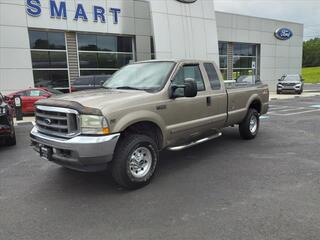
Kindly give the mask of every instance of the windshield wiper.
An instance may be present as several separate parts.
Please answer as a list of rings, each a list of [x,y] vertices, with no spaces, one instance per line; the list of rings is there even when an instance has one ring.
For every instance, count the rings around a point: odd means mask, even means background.
[[[135,90],[146,91],[146,89],[137,88],[128,86],[121,86],[123,87],[118,87],[115,89],[124,90]]]

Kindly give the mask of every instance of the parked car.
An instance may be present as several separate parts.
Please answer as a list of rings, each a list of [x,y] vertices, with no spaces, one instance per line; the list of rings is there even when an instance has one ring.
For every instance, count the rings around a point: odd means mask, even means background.
[[[68,94],[36,102],[36,123],[30,134],[31,144],[41,157],[68,168],[81,171],[103,171],[109,166],[115,179],[121,186],[131,189],[139,188],[149,183],[155,171],[159,158],[159,151],[166,149],[174,151],[182,150],[221,136],[223,128],[230,126],[239,125],[240,136],[244,139],[254,139],[258,134],[260,123],[260,116],[268,112],[269,93],[268,86],[260,82],[254,85],[236,85],[226,89],[218,66],[211,61],[174,60],[170,61],[149,61],[134,63],[123,68],[113,75],[104,85],[104,89],[89,91],[85,94],[79,93]]]
[[[58,95],[63,93],[59,91],[54,89],[44,88],[30,88],[23,90],[19,91],[6,95],[6,100],[13,108],[14,104],[14,96],[20,96],[22,101],[22,110],[23,114],[27,114],[34,113],[34,106],[35,102],[41,99],[45,99],[50,97],[54,95]]]
[[[14,126],[13,117],[13,110],[10,105],[5,102],[4,97],[0,92],[0,142],[3,143],[8,146],[12,146],[16,144],[16,139]]]
[[[75,92],[77,91],[94,89],[101,88],[106,81],[112,76],[110,75],[94,75],[90,76],[82,76],[76,79],[71,85],[71,92]]]
[[[286,74],[288,75],[283,75],[279,80],[278,78],[277,89],[277,94],[280,94],[284,92],[293,92],[298,94],[302,94],[303,92],[304,84],[304,80],[301,75],[297,74]]]

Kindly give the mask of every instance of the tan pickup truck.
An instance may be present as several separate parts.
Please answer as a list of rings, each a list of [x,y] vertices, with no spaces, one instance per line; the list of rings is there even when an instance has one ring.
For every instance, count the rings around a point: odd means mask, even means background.
[[[81,171],[103,171],[109,166],[116,181],[124,187],[131,189],[142,187],[148,183],[154,174],[159,158],[159,151],[164,149],[175,150],[181,150],[221,136],[222,129],[229,126],[239,125],[240,134],[243,139],[253,139],[257,135],[260,123],[259,116],[268,112],[269,93],[268,87],[260,82],[254,84],[242,85],[234,83],[226,87],[216,63],[207,61],[169,60],[167,61],[148,61],[135,63],[127,66],[118,71],[105,83],[103,89],[75,93],[39,101],[36,105],[36,124],[30,134],[33,147],[39,153],[41,157],[68,168]]]

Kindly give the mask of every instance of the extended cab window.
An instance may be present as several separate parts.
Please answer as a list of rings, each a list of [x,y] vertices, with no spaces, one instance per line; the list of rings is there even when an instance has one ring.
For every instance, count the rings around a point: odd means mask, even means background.
[[[187,78],[191,78],[195,80],[197,84],[197,87],[198,91],[204,91],[205,89],[204,81],[200,70],[199,65],[186,65],[181,68],[180,69],[176,75],[173,81],[173,83],[177,85],[181,85],[184,84],[184,80]]]
[[[221,85],[220,80],[217,73],[215,68],[213,64],[211,63],[204,63],[204,66],[207,73],[212,90],[219,90],[221,89]]]

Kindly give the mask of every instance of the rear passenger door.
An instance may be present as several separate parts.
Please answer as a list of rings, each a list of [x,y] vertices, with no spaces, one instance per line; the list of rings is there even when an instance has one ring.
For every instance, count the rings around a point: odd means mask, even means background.
[[[204,62],[203,65],[205,71],[210,84],[210,95],[208,99],[208,105],[207,107],[208,113],[211,117],[212,123],[212,127],[215,128],[221,128],[224,126],[227,119],[227,94],[225,90],[224,84],[221,83],[217,66],[216,66],[212,63],[208,62]]]

